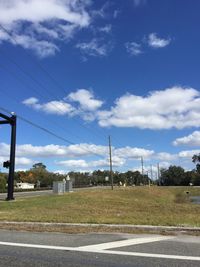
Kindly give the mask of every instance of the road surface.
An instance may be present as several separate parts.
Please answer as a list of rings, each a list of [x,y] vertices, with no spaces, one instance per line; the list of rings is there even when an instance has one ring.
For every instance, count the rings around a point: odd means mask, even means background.
[[[51,190],[44,190],[40,191],[28,191],[18,192],[14,192],[14,197],[16,198],[21,197],[19,198],[29,197],[42,196],[49,195],[53,194],[53,191]],[[90,190],[100,188],[106,188],[104,187],[86,187],[84,188],[73,188],[73,191]],[[7,193],[0,193],[0,200],[5,200],[7,196]]]
[[[182,267],[189,266],[194,267],[200,266],[200,237],[184,236],[178,236],[142,235],[120,234],[74,234],[46,233],[38,233],[20,232],[0,230],[0,267],[8,266],[11,267],[28,267],[36,266],[53,267],[57,266],[64,267],[128,267],[136,266],[138,267],[169,266],[178,266]]]

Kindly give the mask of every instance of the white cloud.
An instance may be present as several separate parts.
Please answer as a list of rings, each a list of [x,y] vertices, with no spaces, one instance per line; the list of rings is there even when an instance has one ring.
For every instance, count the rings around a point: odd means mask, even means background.
[[[82,143],[80,144],[76,144],[67,146],[63,146],[57,145],[52,144],[44,146],[34,146],[30,144],[18,145],[16,147],[16,155],[19,157],[46,157],[44,158],[53,157],[78,157],[85,156],[100,155],[105,156],[108,154],[108,150],[107,146],[100,146],[93,144]],[[0,143],[0,156],[8,156],[10,152],[10,147],[9,145],[4,143]]]
[[[111,49],[111,45],[101,41],[96,38],[93,38],[91,41],[87,42],[82,42],[77,44],[76,47],[77,48],[81,51],[83,55],[85,60],[86,60],[86,56],[101,57],[102,57],[106,56]]]
[[[22,103],[29,106],[30,104],[30,106],[33,105],[33,106],[37,104],[38,104],[39,99],[38,101],[38,99],[34,97],[30,97],[30,98],[24,100]]]
[[[173,140],[173,145],[177,146],[181,145],[194,146],[200,146],[200,131],[194,131],[193,133],[187,136],[181,138],[177,138],[174,142]]]
[[[159,152],[161,153],[157,153],[155,157],[156,158],[162,161],[173,161],[178,159],[178,155],[176,154],[172,154],[165,152]]]
[[[16,167],[21,166],[29,166],[33,165],[34,161],[28,158],[24,157],[16,157],[15,159],[15,163]],[[3,162],[8,161],[9,159],[9,157],[7,156],[0,156],[0,163],[1,167],[3,166]]]
[[[195,154],[199,154],[200,153],[200,149],[196,149],[198,150],[193,150],[183,151],[179,152],[179,157],[182,158],[186,158],[187,159],[188,158],[192,160],[193,155]]]
[[[148,45],[154,48],[161,48],[165,47],[170,44],[171,40],[170,38],[166,39],[164,39],[157,37],[157,34],[155,33],[151,33],[150,35],[149,33],[148,40]]]
[[[30,97],[32,98],[25,99],[22,103],[26,105],[27,106],[31,107],[36,110],[41,110],[45,112],[45,113],[52,114],[63,115],[67,114],[71,115],[75,112],[75,108],[72,107],[72,105],[61,100],[62,101],[52,101],[42,104],[40,104],[38,99],[34,97]]]
[[[131,55],[136,56],[141,54],[142,52],[141,45],[135,42],[127,42],[125,45],[126,48],[128,53]]]
[[[103,102],[103,101],[95,99],[94,96],[93,92],[89,91],[85,89],[80,89],[75,92],[73,92],[68,95],[68,99],[72,101],[77,102],[80,104],[80,108],[87,111],[93,111],[98,109],[102,106]]]
[[[32,97],[23,101],[24,104],[32,108],[51,114],[74,116],[79,116],[86,121],[93,121],[96,119],[101,127],[107,127],[111,126],[120,127],[136,127],[142,129],[169,129],[174,128],[181,129],[189,127],[200,127],[200,92],[193,88],[184,88],[180,86],[176,86],[162,90],[150,92],[147,96],[139,96],[128,93],[115,100],[115,105],[108,110],[102,109],[103,101],[96,98],[91,90],[81,89],[71,93],[62,100],[53,100],[49,102],[40,104],[38,98]]]
[[[59,161],[55,163],[58,165],[60,165],[65,167],[71,170],[75,169],[73,168],[79,169],[77,170],[83,169],[87,170],[88,169],[90,170],[96,168],[107,168],[110,166],[109,159],[105,158],[107,159],[96,160],[92,161],[86,161],[81,159],[79,160],[71,160]],[[117,157],[113,157],[113,162],[112,162],[113,167],[119,167],[124,165],[125,161],[126,160]]]
[[[168,169],[171,164],[172,166],[171,162],[164,161],[159,163],[159,167],[160,169],[165,168],[167,169],[167,167]]]
[[[148,150],[141,148],[136,148],[127,146],[127,147],[122,148],[114,149],[113,154],[121,158],[134,159],[140,159],[141,157],[146,158],[147,158],[151,157],[154,153],[154,151],[152,150]]]
[[[84,160],[67,160],[63,161],[56,162],[57,166],[58,165],[64,166],[71,169],[78,168],[87,168],[89,167],[88,163]]]
[[[66,97],[62,100],[55,100],[45,103],[41,104],[37,98],[33,97],[24,100],[22,103],[29,107],[33,108],[33,109],[42,111],[48,114],[66,115],[71,116],[80,115],[84,120],[89,121],[93,121],[96,117],[96,111],[103,105],[103,101],[96,99],[93,92],[85,89],[79,89],[75,92],[72,92]],[[68,103],[69,101],[74,103],[73,104],[77,103],[79,104],[75,106],[70,103]]]
[[[84,27],[88,27],[91,21],[91,17],[87,9],[90,3],[89,0],[36,0],[8,0],[6,1],[0,0],[0,24],[12,33],[12,37],[2,29],[0,31],[0,42],[5,41],[22,46],[24,48],[33,50],[38,56],[43,57],[55,54],[59,49],[55,41],[68,40],[73,37],[75,32]]]
[[[158,91],[153,91],[146,97],[129,94],[125,94],[115,101],[115,106],[108,110],[102,110],[98,112],[99,125],[103,127],[113,126],[118,127],[135,127],[143,129],[169,129],[173,128],[182,129],[188,127],[200,127],[200,92],[192,88],[184,88],[177,86]]]

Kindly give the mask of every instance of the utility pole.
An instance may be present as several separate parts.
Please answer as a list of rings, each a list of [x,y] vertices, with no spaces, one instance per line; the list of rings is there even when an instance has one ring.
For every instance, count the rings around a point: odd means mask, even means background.
[[[141,158],[141,163],[142,173],[143,178],[144,176],[144,163],[142,155]]]
[[[109,134],[109,150],[110,164],[110,173],[111,187],[113,191],[113,178],[112,163],[112,157],[111,142],[111,138]]]
[[[8,187],[7,196],[6,200],[11,201],[9,200],[14,200],[13,191],[14,193],[14,177],[15,163],[15,159],[16,141],[16,115],[14,114],[10,117],[7,116],[1,113],[0,112],[0,117],[4,119],[5,120],[0,120],[0,124],[10,124],[11,126],[11,135],[10,154],[10,160],[3,163],[3,166],[7,168],[9,168],[8,183]]]
[[[152,164],[150,165],[151,171],[151,180],[153,180],[153,169]]]
[[[157,172],[158,184],[161,185],[160,178],[160,167],[158,162],[157,165]]]

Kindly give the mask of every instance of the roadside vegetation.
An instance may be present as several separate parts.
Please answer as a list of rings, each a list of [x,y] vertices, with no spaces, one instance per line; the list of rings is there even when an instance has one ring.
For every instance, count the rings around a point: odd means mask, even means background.
[[[194,204],[189,201],[189,196],[195,196],[200,195],[200,188],[190,187],[162,187],[154,186],[150,187],[144,186],[136,187],[115,187],[113,191],[109,188],[84,190],[59,196],[55,195],[25,198],[18,198],[12,202],[0,201],[0,221],[19,221],[42,222],[55,222],[78,223],[135,224],[152,225],[191,226],[200,226],[200,205]]]
[[[161,168],[157,179],[151,180],[147,174],[142,175],[139,171],[113,172],[113,181],[115,185],[123,185],[132,186],[145,185],[152,184],[162,186],[187,186],[189,185],[200,186],[200,155],[193,155],[192,161],[196,164],[196,168],[191,171],[185,171],[182,167],[178,166],[169,166],[169,168]],[[41,162],[33,165],[30,170],[24,171],[19,171],[15,173],[15,187],[19,183],[30,183],[34,185],[36,189],[47,188],[52,188],[53,182],[56,181],[63,181],[63,179],[66,179],[66,175],[55,173],[48,171],[45,165]],[[96,170],[91,173],[70,172],[68,174],[73,183],[73,187],[82,187],[102,185],[109,185],[110,183],[109,179],[110,173],[108,170]],[[5,173],[0,173],[0,192],[6,192],[6,182],[9,176]]]

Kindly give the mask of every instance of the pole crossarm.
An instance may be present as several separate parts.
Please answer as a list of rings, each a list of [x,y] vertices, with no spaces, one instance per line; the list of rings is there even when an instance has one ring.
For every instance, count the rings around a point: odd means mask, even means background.
[[[11,124],[12,123],[12,119],[4,114],[0,113],[0,117],[4,119],[9,123]]]
[[[11,123],[6,120],[2,120],[4,121],[0,121],[0,124],[9,124]]]

